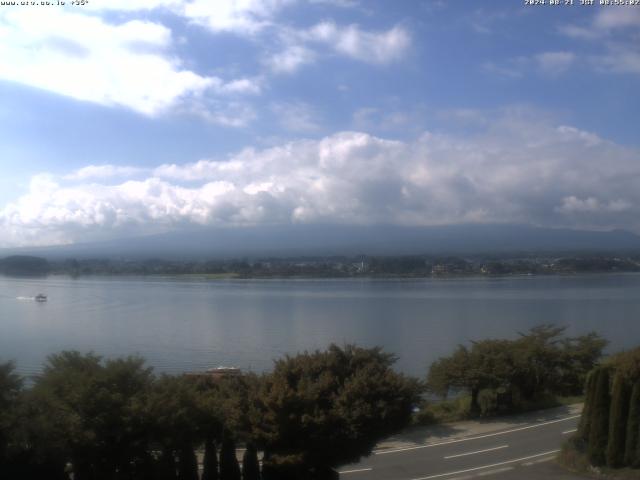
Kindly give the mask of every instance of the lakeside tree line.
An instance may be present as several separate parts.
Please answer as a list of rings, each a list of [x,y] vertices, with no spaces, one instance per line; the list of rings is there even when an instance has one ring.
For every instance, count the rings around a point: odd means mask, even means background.
[[[533,408],[556,396],[582,395],[586,377],[599,360],[607,341],[594,333],[572,338],[564,336],[565,328],[551,325],[540,325],[514,339],[491,339],[472,342],[470,347],[460,345],[452,355],[440,359],[431,365],[427,379],[427,385],[431,391],[444,397],[454,392],[468,392],[470,396],[470,415],[490,415],[495,413]]]
[[[9,275],[37,275],[62,274],[74,276],[87,275],[207,275],[248,278],[295,277],[356,277],[369,276],[392,277],[426,277],[437,276],[558,274],[612,272],[640,272],[640,254],[569,254],[563,252],[557,254],[547,253],[540,255],[523,254],[519,256],[505,255],[471,255],[467,257],[434,255],[397,255],[379,256],[361,255],[349,256],[273,258],[235,259],[214,259],[197,261],[157,259],[130,259],[86,258],[49,261],[43,258],[28,256],[11,256],[0,260],[0,272]]]
[[[107,359],[91,354],[64,352],[49,357],[42,372],[26,387],[11,363],[0,364],[0,478],[15,479],[35,478],[68,479],[71,471],[75,480],[188,480],[323,479],[338,478],[334,468],[369,455],[378,441],[410,425],[415,407],[423,404],[425,391],[442,395],[468,393],[471,399],[470,417],[529,408],[548,396],[582,393],[583,380],[599,360],[606,342],[595,334],[574,338],[565,337],[563,328],[540,326],[512,340],[483,340],[459,348],[451,355],[432,364],[425,382],[396,372],[392,367],[396,357],[379,349],[331,345],[327,350],[288,356],[276,361],[271,373],[224,377],[216,381],[207,376],[157,375],[138,357]],[[235,456],[238,445],[246,448],[240,464]]]
[[[420,382],[396,372],[391,368],[395,358],[377,348],[339,347],[332,345],[326,351],[288,356],[275,362],[274,370],[268,374],[235,376],[214,381],[205,377],[154,375],[141,358],[131,357],[106,360],[92,354],[64,352],[49,357],[41,373],[27,389],[11,363],[0,365],[0,479],[68,479],[71,471],[75,480],[149,479],[195,480],[199,478],[197,452],[202,455],[202,480],[310,479],[338,477],[331,467],[355,461],[370,453],[376,443],[409,423],[413,406],[418,402],[421,389]],[[241,469],[236,459],[236,447],[239,443],[246,447]],[[263,452],[262,469],[258,462],[257,449]]]

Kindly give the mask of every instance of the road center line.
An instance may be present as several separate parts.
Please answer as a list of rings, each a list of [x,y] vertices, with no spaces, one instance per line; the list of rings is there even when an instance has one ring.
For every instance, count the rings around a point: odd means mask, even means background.
[[[576,432],[577,431],[577,427],[576,429],[572,429],[565,431],[562,432],[563,436],[564,435]]]
[[[561,450],[553,450],[525,457],[520,458],[482,466],[451,472],[416,478],[411,480],[427,480],[453,475],[491,468],[518,462],[556,453]]]
[[[503,445],[495,447],[481,450],[470,452],[458,454],[443,457],[445,458],[443,459],[449,459],[461,457],[476,454],[488,452],[501,449],[508,448],[508,445]]]
[[[378,451],[373,452],[376,455],[382,455],[419,449],[428,448],[462,442],[469,441],[501,435],[544,426],[560,422],[571,420],[579,417],[582,415],[575,415],[559,419],[525,426],[503,431],[487,434],[464,438],[445,441],[441,442],[402,448]]]
[[[364,472],[370,471],[373,469],[371,468],[361,468],[363,469],[358,469],[342,471],[338,472],[340,474],[346,474]]]

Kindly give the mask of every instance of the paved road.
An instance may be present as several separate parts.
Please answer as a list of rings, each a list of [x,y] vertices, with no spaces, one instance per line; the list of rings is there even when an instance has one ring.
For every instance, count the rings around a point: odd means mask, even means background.
[[[340,471],[341,480],[458,480],[476,478],[491,478],[510,479],[541,478],[568,479],[581,478],[564,472],[552,462],[562,444],[576,428],[580,415],[566,415],[560,417],[518,426],[494,432],[453,439],[444,439],[431,443],[377,451],[372,455],[359,463],[343,467]]]

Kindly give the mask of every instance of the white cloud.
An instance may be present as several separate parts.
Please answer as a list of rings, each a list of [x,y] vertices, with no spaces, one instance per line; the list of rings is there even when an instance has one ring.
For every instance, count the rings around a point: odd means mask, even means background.
[[[313,132],[319,130],[320,126],[317,121],[318,114],[312,106],[303,102],[276,102],[271,105],[271,109],[278,121],[286,130],[294,132]]]
[[[564,73],[573,64],[576,59],[576,55],[574,53],[565,51],[556,51],[554,52],[546,52],[538,54],[534,57],[539,69],[544,73],[554,75]]]
[[[95,178],[100,179],[115,177],[129,177],[143,173],[146,170],[136,167],[124,166],[108,165],[90,165],[79,169],[65,176],[65,179],[70,180],[82,181]]]
[[[640,9],[633,6],[622,6],[615,8],[601,8],[597,15],[594,17],[593,26],[598,29],[605,30],[609,30],[640,26]]]
[[[108,10],[127,11],[133,11],[152,10],[164,8],[171,10],[180,10],[186,2],[183,0],[137,0],[133,1],[129,0],[104,0],[100,1],[89,1],[82,8],[91,11],[104,11]]]
[[[359,130],[370,131],[401,131],[406,132],[420,128],[422,113],[418,107],[410,110],[400,110],[393,108],[364,107],[355,111],[352,116],[352,122],[355,128]]]
[[[630,74],[640,74],[640,54],[636,48],[639,38],[637,33],[640,26],[640,9],[633,6],[618,6],[614,8],[601,8],[588,22],[581,25],[570,24],[560,26],[560,32],[570,37],[593,42],[597,41],[603,48],[601,53],[588,56],[589,63],[597,70],[603,73]]]
[[[508,59],[501,63],[489,62],[484,63],[482,67],[485,72],[496,75],[509,78],[519,78],[529,71],[537,71],[539,74],[552,76],[559,75],[567,71],[576,61],[577,57],[574,53],[567,51],[551,51],[549,52],[543,52],[530,56],[520,56]]]
[[[318,24],[302,35],[308,39],[326,44],[340,53],[358,60],[378,64],[386,64],[402,58],[411,43],[411,38],[408,32],[401,27],[396,26],[386,31],[370,31],[362,30],[358,25],[350,25],[346,27],[341,27],[330,21],[326,21]]]
[[[293,0],[194,0],[185,3],[181,13],[187,18],[215,32],[229,32],[254,35],[266,27],[272,25],[272,19],[276,12],[285,5],[293,3]]]
[[[321,56],[317,46],[321,46],[339,54],[360,61],[372,64],[384,65],[400,60],[405,54],[411,43],[411,38],[409,34],[404,28],[397,26],[385,31],[371,31],[362,29],[357,25],[341,26],[332,21],[324,21],[306,30],[281,27],[278,33],[282,47],[280,52],[269,54],[264,58],[263,62],[273,73],[293,73],[304,65],[313,63]]]
[[[288,45],[283,51],[270,55],[265,58],[264,63],[275,73],[292,73],[296,71],[305,64],[309,64],[314,62],[316,58],[316,54],[310,49],[300,45]]]
[[[616,45],[609,49],[607,54],[591,56],[591,63],[600,71],[605,72],[640,74],[640,54],[637,50],[631,49],[624,45]]]
[[[562,198],[562,205],[556,208],[556,210],[562,213],[571,215],[575,214],[586,213],[615,212],[623,212],[630,209],[633,206],[627,201],[619,199],[609,201],[604,203],[597,198],[592,196],[582,199],[572,196]]]
[[[592,40],[601,37],[609,35],[618,30],[623,30],[640,26],[640,9],[633,6],[618,6],[614,8],[600,8],[596,14],[585,24],[580,25],[572,24],[561,25],[558,31],[572,38]]]
[[[259,84],[249,79],[239,79],[228,82],[216,77],[202,76],[183,67],[178,59],[167,53],[172,44],[171,31],[162,25],[147,21],[133,20],[117,24],[111,24],[98,17],[89,16],[60,9],[17,8],[8,9],[0,14],[0,79],[17,82],[80,100],[111,106],[125,107],[147,115],[156,115],[174,107],[186,99],[210,94],[227,95],[260,92]]]
[[[640,233],[640,150],[623,147],[571,126],[553,126],[548,118],[517,109],[484,115],[483,127],[472,137],[425,133],[415,140],[401,142],[356,132],[342,132],[317,140],[299,140],[264,149],[247,148],[227,158],[161,166],[137,180],[117,181],[117,176],[70,183],[45,176],[34,177],[30,192],[7,205],[0,213],[0,244],[63,242],[133,232],[168,230],[187,224],[229,226],[304,223],[326,223],[427,225],[469,222],[506,222],[589,228],[626,228]]]

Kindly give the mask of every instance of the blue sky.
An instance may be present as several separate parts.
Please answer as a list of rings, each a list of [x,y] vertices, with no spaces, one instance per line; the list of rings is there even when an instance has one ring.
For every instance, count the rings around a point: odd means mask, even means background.
[[[527,6],[520,0],[473,1],[243,0],[92,0],[85,6],[0,6],[0,246],[64,243],[173,230],[195,225],[226,226],[303,223],[434,225],[464,223],[520,223],[543,226],[597,229],[624,228],[640,233],[640,92],[640,6],[561,5]]]

